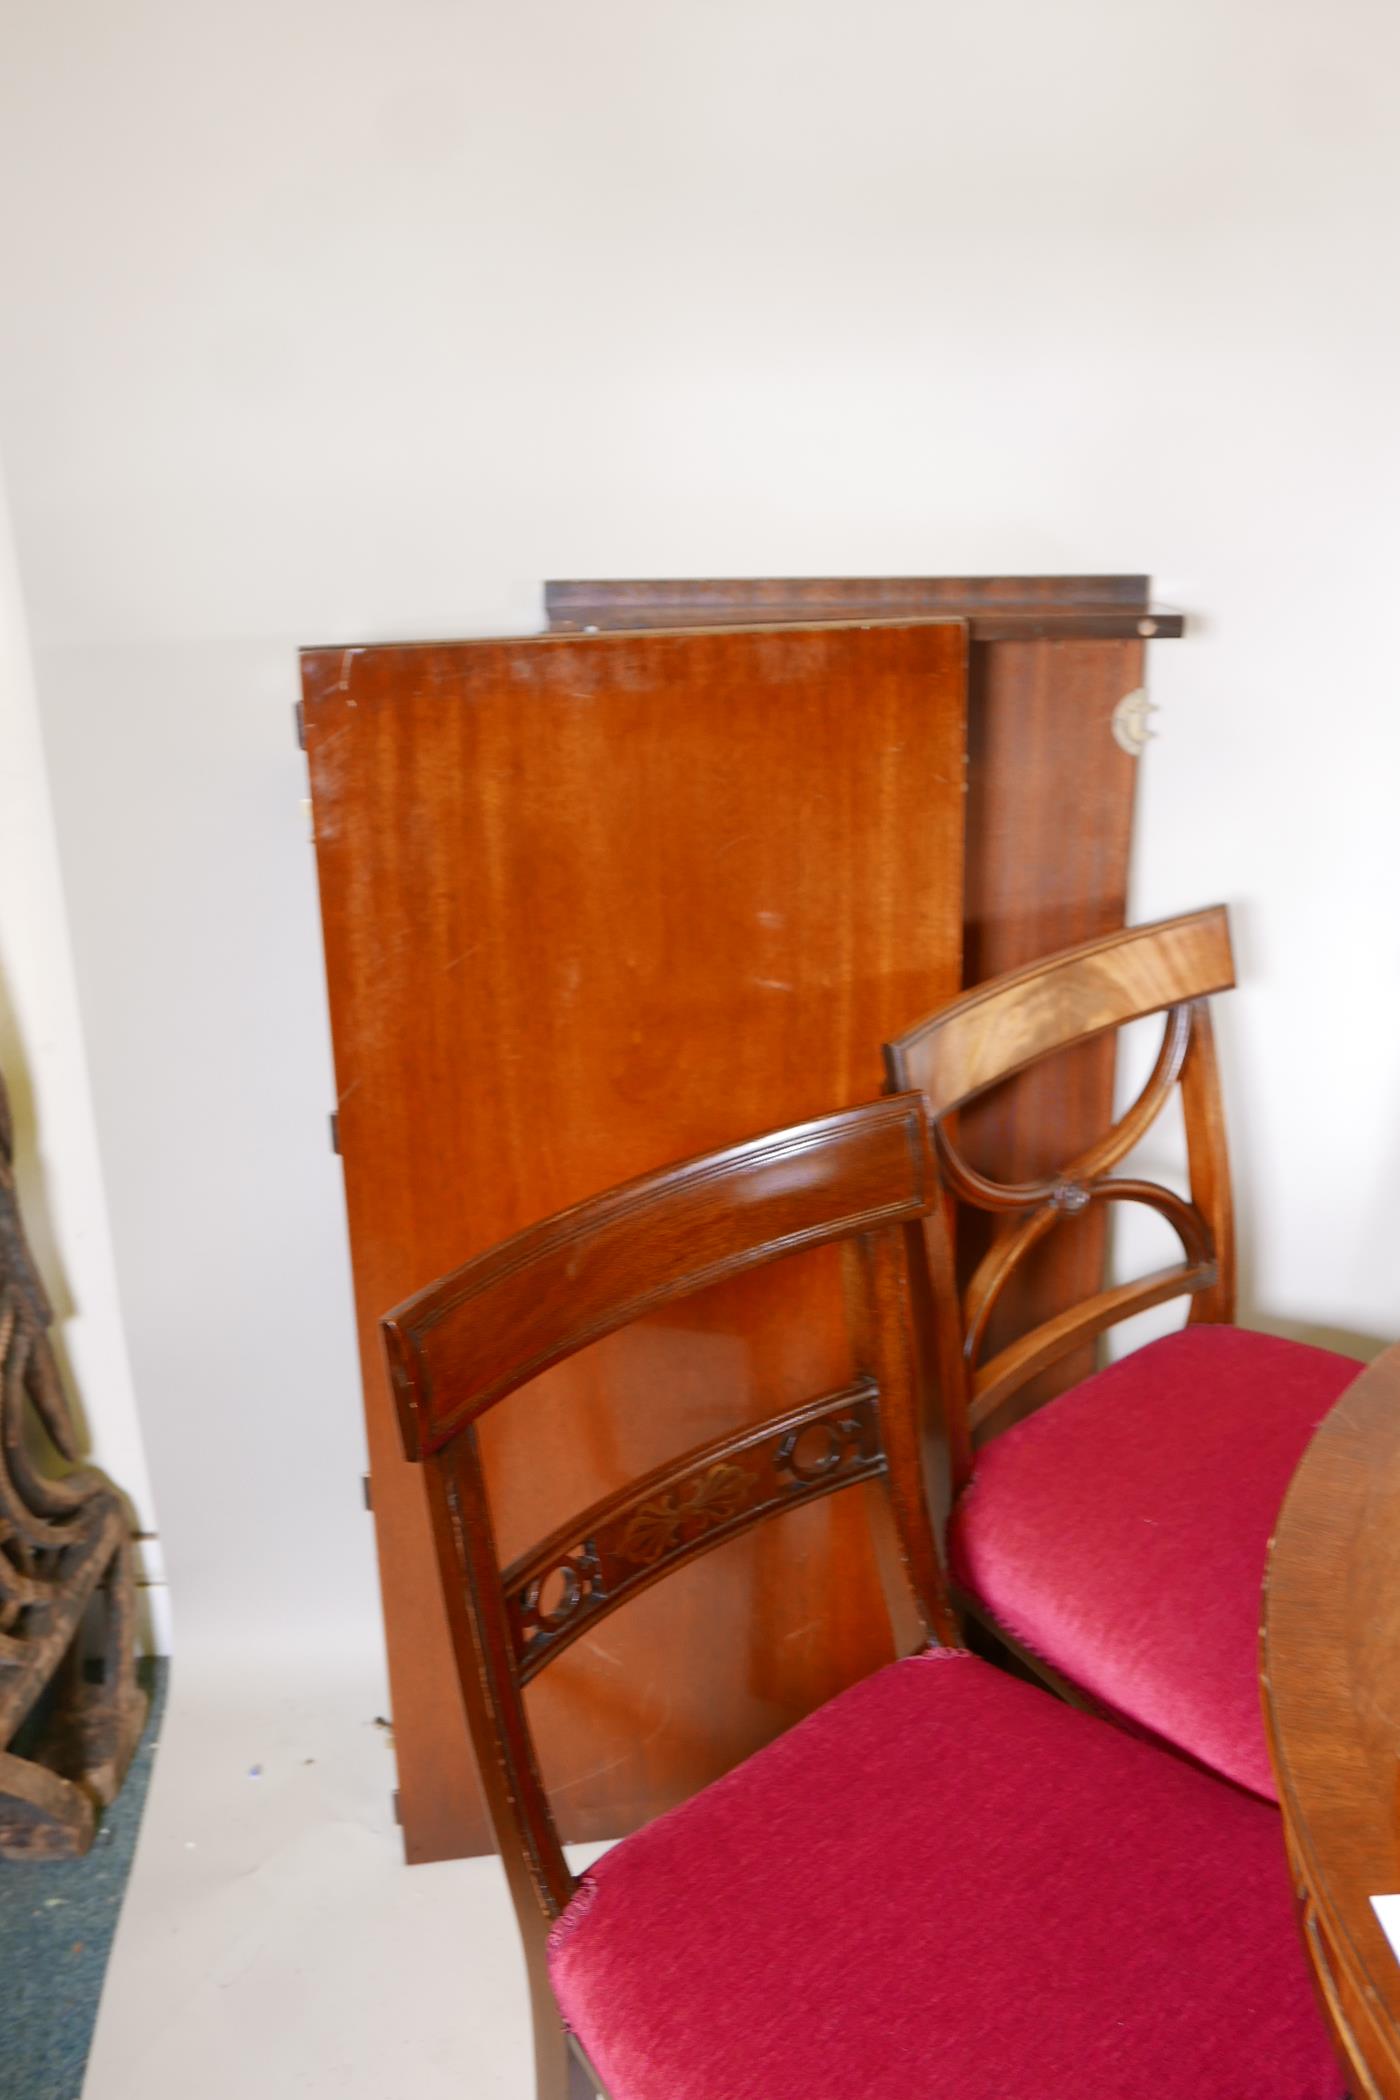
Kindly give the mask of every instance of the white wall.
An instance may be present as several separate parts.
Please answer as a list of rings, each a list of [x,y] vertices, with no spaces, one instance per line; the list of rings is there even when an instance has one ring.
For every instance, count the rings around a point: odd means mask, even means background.
[[[29,645],[3,483],[0,475],[0,1059],[14,1122],[16,1179],[24,1225],[55,1313],[53,1340],[83,1449],[123,1490],[134,1537],[144,1643],[164,1651],[169,1645],[168,1595],[115,1275],[112,1243]]]
[[[1136,905],[1144,915],[1224,895],[1237,903],[1246,985],[1227,1042],[1252,1315],[1373,1340],[1398,1328],[1400,972],[1394,803],[1400,735],[1388,606],[1400,548],[1396,275],[1390,265],[1400,141],[1391,106],[1400,16],[1385,0],[1008,1],[982,10],[935,0],[443,4],[443,0],[248,0],[234,7],[83,1],[12,11],[0,98],[0,178],[12,203],[1,239],[0,399],[132,1348],[179,1604],[229,1636],[258,1623],[360,1627],[371,1612],[367,1528],[354,1506],[360,1449],[314,910],[288,726],[296,644],[529,625],[545,575],[1149,570],[1193,616],[1193,638],[1152,652],[1162,735],[1145,764]]]

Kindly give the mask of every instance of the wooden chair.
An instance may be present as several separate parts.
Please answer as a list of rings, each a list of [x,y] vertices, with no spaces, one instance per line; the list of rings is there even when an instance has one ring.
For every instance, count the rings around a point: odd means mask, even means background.
[[[928,1124],[916,1095],[871,1104],[650,1175],[525,1231],[407,1301],[383,1322],[407,1453],[423,1464],[462,1697],[528,1960],[540,2100],[605,2090],[615,2100],[909,2100],[910,2095],[1093,2100],[1338,2100],[1340,2087],[1293,1929],[1277,1817],[1262,1805],[980,1661],[958,1646],[928,1511],[903,1238],[937,1199]],[[921,1650],[853,1686],[715,1783],[616,1846],[580,1881],[566,1864],[533,1748],[522,1694],[541,1669],[631,1596],[762,1519],[862,1481],[884,1484],[919,1622]],[[847,1251],[853,1382],[683,1455],[594,1506],[502,1569],[477,1445],[480,1419],[544,1370],[633,1320],[753,1267],[838,1241]]]
[[[1288,1482],[1313,1431],[1360,1367],[1348,1357],[1234,1327],[1234,1254],[1228,1157],[1208,999],[1235,982],[1226,911],[1217,908],[1093,941],[977,988],[885,1047],[890,1086],[921,1091],[934,1121],[939,1172],[950,1200],[931,1209],[921,1225],[930,1300],[930,1347],[947,1435],[952,1496],[946,1543],[956,1602],[1065,1696],[1119,1715],[1240,1786],[1275,1800],[1256,1683],[1259,1600],[1268,1540]],[[989,1182],[958,1151],[957,1112],[1035,1062],[1143,1017],[1166,1015],[1161,1052],[1140,1097],[1104,1139],[1054,1172],[1014,1187]],[[1177,1231],[1182,1258],[1137,1280],[1110,1286],[988,1352],[989,1327],[1020,1267],[1063,1220],[1099,1203],[1148,1204]],[[1188,1324],[1027,1411],[1030,1381],[1120,1321],[1181,1294],[1189,1298]],[[1189,1195],[1114,1173],[1180,1087],[1189,1159]],[[996,1229],[961,1290],[954,1240],[958,1205],[996,1214]]]

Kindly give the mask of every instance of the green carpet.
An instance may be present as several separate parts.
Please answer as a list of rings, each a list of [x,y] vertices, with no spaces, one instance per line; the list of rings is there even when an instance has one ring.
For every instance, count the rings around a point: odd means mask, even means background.
[[[132,1860],[156,1750],[169,1666],[163,1662],[142,1664],[142,1677],[152,1700],[146,1729],[117,1802],[104,1815],[91,1851],[83,1859],[36,1864],[0,1861],[0,2092],[6,2100],[79,2100],[104,1976]]]

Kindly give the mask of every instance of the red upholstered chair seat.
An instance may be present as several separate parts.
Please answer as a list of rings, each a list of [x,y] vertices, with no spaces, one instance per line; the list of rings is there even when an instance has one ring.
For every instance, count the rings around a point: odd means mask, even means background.
[[[553,1929],[549,1965],[558,2002],[615,2100],[1147,2100],[1340,2100],[1342,2083],[1318,2014],[1293,1920],[1278,1818],[1261,1804],[963,1653],[938,1651],[892,1665],[830,1703],[729,1775],[605,1854]]]
[[[1348,1357],[1231,1327],[1199,1324],[1149,1345],[1072,1389],[982,1448],[949,1530],[949,1560],[954,1579],[1014,1637],[1097,1700],[1246,1788],[1274,1800],[1257,1687],[1258,1611],[1267,1544],[1292,1474],[1312,1433],[1361,1366]]]

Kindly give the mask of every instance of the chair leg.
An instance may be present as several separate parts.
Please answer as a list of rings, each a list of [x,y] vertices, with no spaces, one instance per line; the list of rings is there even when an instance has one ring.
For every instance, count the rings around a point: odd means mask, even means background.
[[[556,2036],[548,2037],[541,2034],[537,2022],[535,2036],[536,2100],[574,2100],[572,2072],[573,2056],[566,2037],[561,2028]]]
[[[537,2100],[608,2100],[608,2096],[573,2046],[552,2002],[543,2004],[535,2000],[534,2036]]]
[[[570,2060],[570,2081],[568,2089],[568,2100],[607,2100],[607,2096],[579,2056],[571,2048],[569,2052]]]
[[[536,2100],[610,2100],[604,2086],[588,2064],[586,2056],[572,2040],[563,2023],[548,1975],[547,1933],[533,1917],[524,1936],[532,2015],[535,2064]]]

